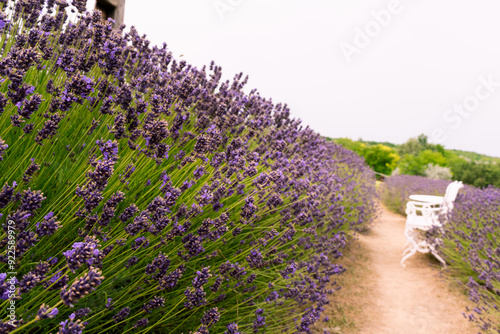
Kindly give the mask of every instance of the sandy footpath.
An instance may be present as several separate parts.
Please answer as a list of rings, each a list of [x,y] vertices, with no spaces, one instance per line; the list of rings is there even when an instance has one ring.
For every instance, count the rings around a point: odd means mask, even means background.
[[[468,302],[467,297],[459,292],[457,288],[453,288],[439,276],[440,264],[428,255],[417,253],[406,261],[406,268],[402,268],[400,264],[402,248],[406,241],[403,233],[405,218],[383,208],[382,216],[367,235],[358,235],[360,241],[351,246],[357,248],[351,255],[351,263],[347,263],[346,267],[354,265],[362,267],[352,269],[354,273],[353,280],[349,276],[350,272],[345,274],[344,288],[337,292],[338,296],[333,297],[331,305],[327,306],[326,313],[339,312],[346,312],[345,316],[354,322],[332,328],[326,323],[319,324],[318,330],[327,330],[331,333],[395,334],[465,334],[479,332],[462,315]]]

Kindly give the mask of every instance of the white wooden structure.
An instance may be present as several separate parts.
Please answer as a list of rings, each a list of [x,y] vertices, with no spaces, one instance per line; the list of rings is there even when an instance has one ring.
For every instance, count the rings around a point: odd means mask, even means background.
[[[411,195],[406,207],[407,218],[405,228],[405,235],[408,241],[403,248],[403,254],[401,264],[405,268],[404,262],[410,257],[418,252],[425,253],[431,253],[446,267],[446,262],[439,256],[433,244],[428,243],[422,235],[422,231],[426,231],[434,226],[441,227],[443,222],[440,221],[440,217],[445,217],[453,208],[455,200],[459,190],[464,187],[461,181],[453,181],[447,188],[445,196],[415,195]]]

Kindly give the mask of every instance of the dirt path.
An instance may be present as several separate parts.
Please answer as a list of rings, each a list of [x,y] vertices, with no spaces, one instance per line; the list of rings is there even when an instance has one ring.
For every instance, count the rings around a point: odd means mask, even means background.
[[[462,316],[467,302],[467,297],[461,294],[458,289],[452,289],[449,284],[439,277],[440,264],[428,255],[418,253],[406,261],[406,269],[400,266],[402,247],[406,241],[403,233],[405,218],[384,209],[379,221],[367,235],[359,235],[359,245],[354,244],[354,250],[348,254],[345,265],[353,269],[338,283],[345,288],[338,291],[334,301],[327,311],[338,320],[339,312],[344,313],[341,318],[353,319],[353,324],[346,320],[345,325],[332,328],[326,321],[318,329],[327,330],[331,333],[396,334],[466,334],[479,332]]]

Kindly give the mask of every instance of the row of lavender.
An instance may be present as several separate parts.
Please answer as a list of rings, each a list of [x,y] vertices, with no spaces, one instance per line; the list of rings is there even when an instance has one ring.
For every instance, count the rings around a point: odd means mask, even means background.
[[[18,0],[9,10],[5,1],[1,1],[0,114],[0,219],[3,229],[0,239],[0,315],[0,333],[168,333],[308,332],[310,325],[319,319],[332,288],[332,278],[345,270],[335,263],[346,243],[346,231],[366,228],[375,213],[373,172],[355,154],[325,140],[292,118],[286,106],[261,97],[255,90],[244,92],[247,79],[238,74],[233,81],[221,82],[221,68],[213,64],[199,69],[173,59],[166,47],[154,47],[132,27],[126,34],[124,26],[115,31],[110,21],[102,23],[99,13],[84,13],[85,1],[74,1],[76,21],[66,25],[71,7],[65,0]]]
[[[453,211],[447,219],[443,231],[436,230],[429,233],[429,238],[438,238],[442,240],[439,250],[444,259],[449,263],[449,273],[460,281],[468,291],[470,300],[475,304],[466,310],[465,315],[485,332],[490,333],[500,333],[500,308],[500,189],[493,187],[479,189],[466,185],[458,194]],[[401,175],[391,177],[385,181],[382,193],[384,204],[393,211],[404,214],[404,207],[410,194],[430,194],[443,195],[449,182],[440,180],[433,180],[422,177]]]

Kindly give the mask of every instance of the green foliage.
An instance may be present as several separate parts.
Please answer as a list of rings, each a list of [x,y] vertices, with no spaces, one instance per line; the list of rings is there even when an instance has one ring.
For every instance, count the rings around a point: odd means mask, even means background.
[[[342,145],[343,147],[356,153],[359,155],[362,155],[362,152],[366,146],[367,145],[362,142],[358,141],[354,141],[348,138],[338,138],[333,140],[338,144]]]
[[[337,138],[335,142],[363,157],[367,165],[371,167],[375,171],[389,176],[397,166],[400,158],[394,149],[383,144],[370,145],[364,142],[356,141],[346,138]]]
[[[422,151],[415,155],[405,154],[400,163],[399,166],[401,174],[412,175],[418,175],[423,176],[427,167],[429,164],[441,166],[446,166],[446,158],[443,154],[426,149]]]
[[[398,152],[401,156],[408,155],[417,155],[418,153],[426,148],[425,143],[426,145],[426,141],[420,140],[416,138],[410,138],[408,141],[402,144],[398,147]]]
[[[365,141],[360,139],[356,141],[346,138],[332,139],[337,143],[363,157],[368,165],[377,172],[388,175],[397,167],[399,174],[426,176],[434,175],[438,178],[447,179],[446,167],[452,172],[452,178],[477,187],[484,187],[491,185],[500,186],[500,158],[493,157],[473,152],[445,149],[442,145],[429,143],[426,135],[422,134],[417,137],[412,138],[400,145],[385,142]]]
[[[496,187],[500,187],[500,165],[496,164],[479,163],[474,161],[468,162],[464,159],[455,163],[451,168],[453,175],[454,179],[460,180],[465,183],[472,185],[479,188],[483,188],[489,186],[487,185],[492,185]]]
[[[385,142],[367,141],[361,141],[364,143],[371,146],[381,144],[388,147],[396,149],[399,146],[397,145],[389,142]]]
[[[467,159],[471,161],[481,162],[500,163],[500,158],[477,153],[475,152],[464,151],[460,150],[451,149],[446,151],[449,152],[459,157]]]
[[[387,175],[390,175],[397,166],[400,159],[399,155],[395,151],[395,150],[387,146],[380,144],[372,146],[366,146],[362,153],[363,157],[364,157],[367,164],[377,172]]]

